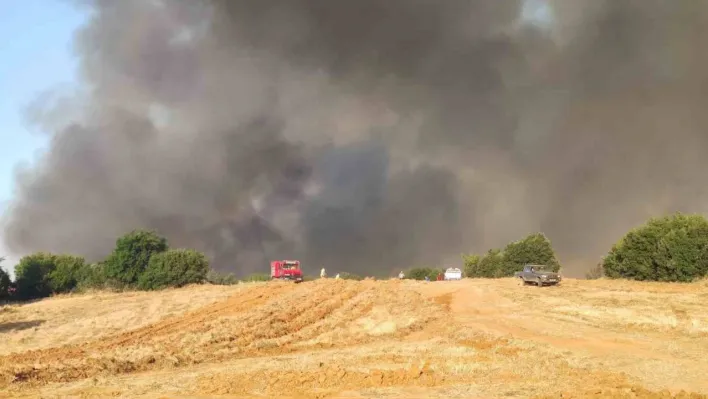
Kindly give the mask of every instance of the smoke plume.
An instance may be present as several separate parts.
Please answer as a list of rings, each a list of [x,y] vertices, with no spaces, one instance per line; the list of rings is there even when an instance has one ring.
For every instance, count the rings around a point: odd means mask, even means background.
[[[539,230],[549,235],[569,273],[579,274],[594,263],[625,231],[650,216],[676,210],[704,212],[708,193],[702,171],[707,165],[706,148],[708,58],[698,45],[708,24],[708,3],[652,0],[546,0],[554,18],[545,25],[524,22],[522,0],[356,0],[201,0],[84,0],[76,3],[91,10],[90,22],[77,33],[75,46],[85,84],[80,93],[66,94],[58,102],[42,97],[29,116],[53,135],[49,150],[37,163],[18,172],[16,196],[5,217],[3,238],[15,254],[39,250],[78,253],[97,260],[109,253],[117,236],[135,228],[157,228],[174,246],[188,246],[207,252],[216,268],[242,274],[266,271],[269,259],[300,258],[309,271],[320,267],[363,274],[384,273],[414,265],[458,264],[460,252],[483,251]]]

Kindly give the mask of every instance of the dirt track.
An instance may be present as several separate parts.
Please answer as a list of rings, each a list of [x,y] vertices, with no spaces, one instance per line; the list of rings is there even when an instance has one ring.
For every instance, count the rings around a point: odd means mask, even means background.
[[[224,287],[192,287],[165,293],[143,294],[120,332],[88,321],[87,311],[75,312],[82,299],[53,299],[0,311],[0,354],[0,391],[11,397],[161,397],[168,398],[239,397],[557,397],[563,393],[577,397],[671,397],[666,390],[708,394],[708,364],[703,355],[708,350],[708,310],[704,305],[708,292],[706,284],[678,285],[566,280],[561,287],[522,287],[513,279],[448,282],[380,281],[317,281],[300,284],[276,283],[243,285],[226,292]],[[155,320],[155,307],[146,302],[151,294],[164,304],[169,295],[210,297],[201,308]],[[94,334],[94,339],[64,340],[73,344],[60,347],[52,332],[68,330],[55,322],[32,326],[32,317],[47,306],[82,338]],[[105,313],[116,307],[125,316],[127,304],[114,294],[102,294],[90,301]],[[143,322],[137,316],[151,309],[150,323]]]

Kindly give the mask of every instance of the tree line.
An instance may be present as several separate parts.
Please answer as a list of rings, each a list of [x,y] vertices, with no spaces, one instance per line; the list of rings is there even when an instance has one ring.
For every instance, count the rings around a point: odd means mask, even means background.
[[[689,282],[708,277],[708,219],[701,215],[676,213],[671,215],[649,219],[646,223],[633,229],[613,245],[606,255],[585,274],[587,279],[607,278],[614,279],[626,279],[642,281]],[[542,264],[557,273],[561,266],[549,239],[543,233],[534,233],[520,240],[512,242],[501,248],[490,249],[484,255],[470,254],[462,254],[464,276],[471,278],[502,278],[512,276],[526,264]],[[406,277],[423,281],[427,275],[432,281],[436,275],[445,270],[440,268],[420,267],[407,270]]]
[[[93,289],[127,289],[154,290],[204,282],[210,270],[208,260],[203,253],[189,249],[170,249],[167,240],[153,231],[135,230],[117,239],[115,247],[106,259],[97,263],[87,263],[83,257],[67,254],[56,254],[45,252],[38,252],[21,258],[15,268],[14,296],[18,299],[27,300],[80,290]],[[8,295],[11,282],[6,272],[0,270],[0,295]]]
[[[4,270],[0,269],[0,298],[8,295],[11,287],[15,289],[14,295],[19,299],[31,299],[78,290],[95,289],[127,289],[154,290],[208,281],[215,284],[234,284],[238,282],[235,276],[222,274],[210,269],[208,260],[204,254],[190,249],[170,249],[166,239],[153,231],[135,230],[117,239],[115,247],[108,257],[101,262],[88,264],[81,256],[40,252],[23,257],[15,267],[15,280],[14,284]],[[588,272],[587,278],[620,278],[644,281],[688,282],[708,276],[708,220],[701,215],[676,214],[651,219],[644,224],[633,229],[613,245],[597,265]],[[562,268],[549,240],[543,233],[534,233],[520,240],[509,243],[504,248],[490,249],[484,255],[462,254],[464,276],[474,278],[497,278],[510,277],[525,264],[542,264],[557,272]],[[427,277],[432,281],[445,269],[433,267],[417,267],[407,270],[406,278],[423,280]],[[271,278],[266,273],[248,276],[244,281],[266,281]],[[339,278],[361,280],[360,276],[349,273],[341,273]]]

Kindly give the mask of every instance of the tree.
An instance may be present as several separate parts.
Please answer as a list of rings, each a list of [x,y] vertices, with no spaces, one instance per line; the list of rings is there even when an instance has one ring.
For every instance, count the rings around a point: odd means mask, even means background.
[[[477,277],[477,269],[479,264],[482,257],[478,255],[467,255],[463,254],[462,257],[463,261],[464,275],[466,277]]]
[[[197,283],[202,283],[206,280],[209,269],[209,263],[204,254],[193,250],[185,249],[174,249],[163,252],[156,253],[151,256],[147,267],[144,272],[140,275],[138,282],[138,288],[146,290],[153,290],[171,287],[181,287],[185,285]]]
[[[168,249],[167,240],[153,231],[139,230],[135,230],[117,239],[114,250],[105,261],[105,274],[107,278],[116,282],[121,285],[132,286],[136,284],[141,274],[146,270],[151,257],[155,254],[162,253]]]
[[[490,249],[485,256],[481,258],[473,272],[472,277],[491,278],[497,278],[502,277],[502,267],[504,263],[504,258],[500,249]]]
[[[439,268],[422,267],[420,268],[413,268],[408,271],[405,275],[407,279],[421,280],[425,280],[426,275],[432,281],[436,280],[438,274],[445,271]]]
[[[545,265],[554,272],[559,272],[560,266],[549,239],[543,233],[533,233],[521,240],[510,243],[503,249],[503,263],[501,267],[500,275],[506,277],[513,276],[515,272],[519,271],[527,264],[536,264]]]
[[[86,264],[77,272],[77,289],[82,290],[92,289],[115,288],[110,286],[109,281],[106,276],[105,267],[105,263],[97,263],[93,264]]]
[[[18,295],[21,299],[31,299],[49,296],[52,292],[52,286],[50,278],[50,274],[55,268],[55,262],[54,255],[43,252],[33,254],[23,257],[15,267],[15,273]]]
[[[53,255],[53,269],[49,274],[50,286],[53,293],[60,293],[69,292],[75,289],[80,278],[81,273],[85,267],[85,261],[83,257],[68,255]]]
[[[708,220],[700,215],[686,215],[677,213],[664,217],[651,219],[644,224],[630,231],[615,244],[603,259],[602,266],[606,277],[639,280],[687,282],[708,275]]]
[[[11,281],[9,274],[0,266],[0,299],[6,298],[9,294],[9,290]],[[0,257],[0,264],[4,261],[5,257]]]

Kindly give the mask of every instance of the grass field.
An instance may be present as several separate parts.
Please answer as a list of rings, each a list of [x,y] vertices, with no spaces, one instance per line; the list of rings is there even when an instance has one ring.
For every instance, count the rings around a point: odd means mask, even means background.
[[[329,279],[303,283],[257,283],[228,286],[196,286],[153,293],[96,294],[58,297],[24,305],[6,306],[0,310],[0,397],[239,398],[243,397],[340,398],[494,398],[498,397],[537,398],[648,398],[677,397],[708,398],[708,306],[708,283],[668,284],[596,280],[566,280],[558,287],[521,286],[513,279],[438,282],[396,281],[337,281]]]

